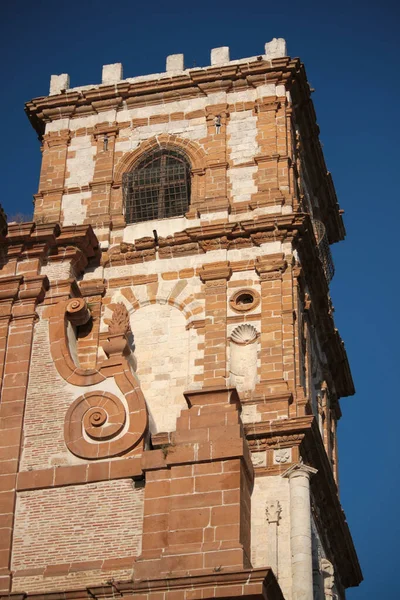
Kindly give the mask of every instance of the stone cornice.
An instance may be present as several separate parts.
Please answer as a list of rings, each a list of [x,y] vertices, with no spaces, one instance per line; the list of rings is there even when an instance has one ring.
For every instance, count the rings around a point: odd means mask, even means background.
[[[204,96],[215,91],[234,89],[235,81],[250,88],[266,83],[284,83],[301,74],[301,65],[299,59],[286,58],[277,60],[264,60],[238,64],[229,64],[201,69],[194,69],[182,74],[166,78],[155,78],[149,81],[131,81],[127,80],[111,85],[103,85],[87,90],[70,90],[58,95],[36,98],[27,103],[25,109],[29,119],[40,137],[43,136],[45,123],[62,118],[80,117],[110,109],[122,109],[124,101],[128,106],[138,106],[166,102],[189,97]]]
[[[141,598],[145,595],[150,600],[155,600],[167,593],[169,597],[174,597],[174,592],[179,599],[185,590],[191,590],[200,598],[214,598],[216,589],[222,592],[224,597],[235,598],[245,597],[254,600],[285,600],[271,568],[257,568],[226,572],[219,572],[214,569],[207,573],[182,577],[160,578],[140,580],[114,581],[105,585],[91,586],[90,588],[67,590],[61,592],[17,593],[0,594],[0,600],[24,600],[28,598],[32,600],[88,600],[88,598],[105,598],[114,599],[116,594],[120,597],[134,598],[137,596]],[[131,565],[133,570],[136,557],[132,556]],[[123,567],[125,571],[127,566],[125,558]]]
[[[252,246],[259,246],[272,240],[291,240],[303,229],[304,215],[288,214],[290,215],[266,215],[247,220],[226,223],[210,224],[197,227],[191,227],[170,236],[158,238],[158,253],[160,258],[168,258],[181,255],[202,254],[210,250],[221,249],[235,249],[242,240],[250,240]],[[153,254],[155,259],[156,244],[153,237],[139,238],[132,243],[124,243],[113,248],[104,258],[104,266],[123,264],[128,264],[132,262],[142,261],[144,257],[143,252],[147,252],[147,260]]]
[[[98,242],[91,225],[69,226],[61,228],[58,223],[45,223],[41,224],[30,222],[31,223],[10,224],[7,236],[0,240],[0,248],[4,248],[7,253],[3,260],[5,264],[11,260],[18,261],[37,257],[44,261],[61,261],[69,259],[74,261],[74,268],[79,271],[84,269],[89,260],[93,258],[98,250]],[[3,275],[0,270],[0,281]]]

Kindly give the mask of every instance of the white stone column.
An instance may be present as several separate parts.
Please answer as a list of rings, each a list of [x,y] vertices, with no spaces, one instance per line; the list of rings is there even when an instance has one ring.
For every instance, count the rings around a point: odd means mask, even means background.
[[[313,600],[313,595],[312,546],[311,531],[311,518],[310,491],[309,480],[311,475],[315,474],[317,470],[309,466],[299,463],[288,469],[282,476],[289,478],[290,492],[290,529],[291,551],[292,573],[292,600]]]

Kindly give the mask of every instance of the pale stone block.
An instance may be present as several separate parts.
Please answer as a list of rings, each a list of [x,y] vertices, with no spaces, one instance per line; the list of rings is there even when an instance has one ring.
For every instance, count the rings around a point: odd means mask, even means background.
[[[286,90],[285,85],[277,85],[276,88],[276,95],[279,97],[286,97]]]
[[[123,79],[123,68],[121,63],[116,63],[112,64],[104,65],[102,69],[102,84],[112,84],[117,83]]]
[[[248,110],[237,113],[233,113],[227,127],[228,141],[228,147],[230,150],[230,157],[234,165],[250,161],[258,153],[257,132],[257,117],[253,116],[252,111]],[[251,190],[254,191],[254,182],[251,180]],[[228,172],[229,176],[234,177],[240,177],[240,175],[234,175]]]
[[[281,38],[273,38],[271,41],[265,44],[265,53],[268,59],[279,58],[287,56],[287,48],[285,39]]]
[[[75,151],[75,157],[67,159],[67,169],[69,176],[66,180],[66,185],[70,187],[75,186],[81,186],[89,184],[93,178],[95,165],[94,158],[96,151],[96,147],[92,145],[92,142],[90,136],[80,136],[72,139],[70,148]]]
[[[257,188],[255,184],[253,176],[257,170],[257,166],[245,167],[229,169],[227,173],[231,187],[233,200],[234,202],[249,201],[252,194],[257,192]]]
[[[208,105],[211,105],[218,104],[226,102],[227,98],[227,93],[224,91],[219,91],[221,92],[217,92],[208,94],[207,98],[208,102]]]
[[[50,262],[46,265],[42,265],[41,270],[41,275],[46,275],[50,281],[67,279],[73,276],[72,268],[70,262],[66,261],[61,263],[55,262]]]
[[[70,125],[70,127],[71,131],[75,131],[79,129],[85,128],[89,128],[93,127],[97,124],[98,120],[98,115],[96,114],[94,115],[88,115],[84,117],[75,118],[71,120]]]
[[[69,194],[63,195],[62,199],[63,221],[63,225],[71,225],[75,224],[78,225],[83,224],[87,211],[87,205],[83,202],[91,197],[91,192],[85,192],[83,193]]]
[[[63,131],[61,130],[69,129],[70,127],[70,119],[66,118],[64,119],[57,119],[57,120],[46,123],[45,133]]]
[[[248,90],[243,90],[232,92],[227,93],[227,102],[230,103],[243,102],[252,101],[256,99],[257,93],[255,89],[246,89]]]
[[[276,88],[275,84],[263,84],[265,85],[261,85],[256,88],[257,98],[262,98],[270,96],[275,97],[276,95]]]
[[[184,55],[182,54],[175,54],[167,56],[166,63],[166,70],[167,72],[182,71],[184,70]]]
[[[230,61],[230,56],[229,47],[218,47],[220,48],[215,48],[211,50],[211,65],[219,65],[227,63]]]
[[[58,75],[51,75],[50,84],[50,88],[49,95],[56,95],[61,93],[69,88],[70,84],[70,79],[68,74],[62,74]]]

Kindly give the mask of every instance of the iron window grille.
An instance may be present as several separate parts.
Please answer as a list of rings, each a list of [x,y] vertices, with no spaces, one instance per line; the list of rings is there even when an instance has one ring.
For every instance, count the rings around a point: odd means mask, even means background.
[[[179,152],[166,149],[160,149],[145,155],[132,171],[123,175],[123,189],[125,218],[127,223],[135,223],[184,215],[188,209],[190,197],[190,165],[185,156]]]

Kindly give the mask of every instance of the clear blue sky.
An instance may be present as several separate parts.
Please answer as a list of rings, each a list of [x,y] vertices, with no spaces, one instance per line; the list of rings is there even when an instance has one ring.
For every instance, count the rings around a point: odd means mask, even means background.
[[[39,145],[23,111],[24,101],[48,93],[50,74],[69,72],[72,86],[100,82],[102,64],[123,62],[125,77],[163,71],[166,55],[183,51],[187,66],[209,64],[210,48],[229,45],[232,59],[261,54],[265,42],[275,37],[285,37],[291,57],[300,56],[306,65],[309,81],[316,91],[313,95],[327,164],[332,173],[341,207],[345,209],[347,240],[332,248],[337,272],[331,286],[338,327],[346,345],[358,394],[341,402],[343,413],[339,426],[341,497],[366,579],[360,588],[348,591],[348,600],[399,599],[397,579],[397,550],[400,537],[399,518],[398,378],[399,370],[398,284],[399,160],[397,155],[399,135],[399,68],[398,3],[385,0],[368,2],[303,2],[288,0],[269,2],[208,2],[146,2],[70,0],[66,2],[19,0],[2,0],[0,7],[2,89],[1,104],[2,203],[7,213],[30,212],[32,195],[37,189],[40,161]]]

